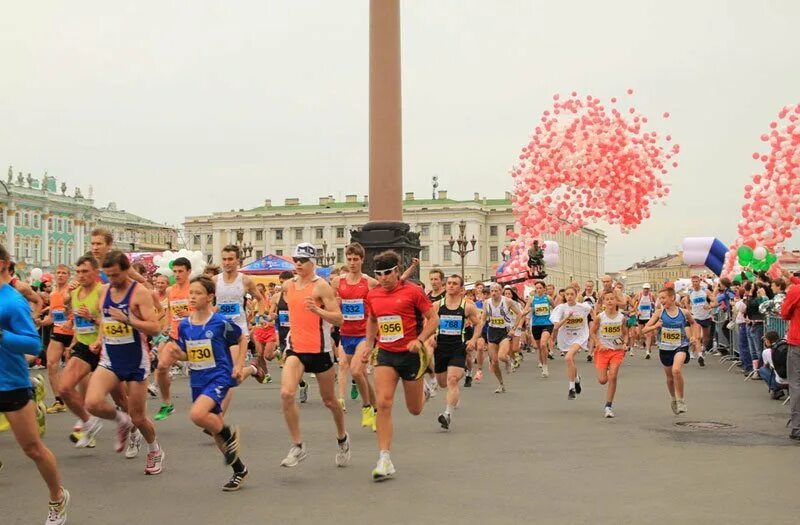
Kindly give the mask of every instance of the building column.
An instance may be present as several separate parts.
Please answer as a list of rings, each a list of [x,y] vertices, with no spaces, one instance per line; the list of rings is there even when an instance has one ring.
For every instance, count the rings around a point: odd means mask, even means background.
[[[221,234],[222,234],[221,230],[214,229],[212,235],[212,244],[211,251],[212,261],[216,262],[221,253],[222,247],[223,247],[222,243]]]
[[[49,248],[50,244],[49,239],[49,218],[52,216],[46,207],[41,217],[41,236],[42,240],[41,245],[41,254],[40,259],[43,267],[51,267],[51,262],[49,258]]]
[[[17,211],[13,201],[9,206],[6,213],[7,215],[7,227],[6,231],[7,243],[6,247],[12,259],[15,259],[15,218]]]

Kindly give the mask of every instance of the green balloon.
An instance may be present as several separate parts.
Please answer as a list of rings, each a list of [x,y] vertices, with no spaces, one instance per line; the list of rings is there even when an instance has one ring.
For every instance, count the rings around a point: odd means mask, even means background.
[[[174,259],[173,261],[169,261],[168,263],[168,267],[171,271],[173,268]]]
[[[775,263],[776,261],[777,263],[777,256],[773,253],[769,252],[766,257],[766,262],[770,264],[770,265]]]
[[[738,274],[734,277],[733,282],[736,284],[741,284],[742,280],[741,274]]]
[[[175,280],[174,276],[171,276],[168,278],[170,286],[175,284]],[[171,263],[170,264],[171,266]]]
[[[746,245],[741,245],[737,251],[739,263],[743,266],[748,266],[753,259],[753,249]]]
[[[751,272],[747,271],[745,274],[748,280],[753,281],[755,280],[755,275]]]

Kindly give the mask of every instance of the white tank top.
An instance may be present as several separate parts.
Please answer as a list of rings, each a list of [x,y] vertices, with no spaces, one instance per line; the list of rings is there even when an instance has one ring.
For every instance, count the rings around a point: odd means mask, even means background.
[[[703,307],[708,304],[707,297],[707,290],[701,288],[700,290],[695,290],[692,288],[689,294],[689,299],[691,307],[691,312],[693,317],[698,320],[704,320],[711,317],[711,310]]]
[[[640,295],[637,307],[639,319],[644,320],[648,320],[651,318],[653,311],[653,306],[652,295]]]
[[[243,281],[243,275],[239,273],[236,278],[232,283],[226,283],[224,279],[224,274],[217,275],[216,284],[216,304],[219,309],[219,313],[228,320],[240,327],[245,335],[249,334],[244,302],[245,291]]]
[[[597,337],[602,347],[606,349],[623,349],[622,335],[623,337],[622,327],[625,320],[624,315],[618,311],[615,317],[609,317],[604,311],[599,314],[598,318],[599,324]]]
[[[488,318],[489,328],[502,329],[507,328],[507,318],[508,312],[505,311],[505,297],[501,297],[500,305],[495,306],[491,297],[487,302]]]

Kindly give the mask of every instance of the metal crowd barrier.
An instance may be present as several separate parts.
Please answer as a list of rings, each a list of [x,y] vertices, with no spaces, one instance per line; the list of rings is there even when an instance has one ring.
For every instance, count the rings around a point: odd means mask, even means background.
[[[782,339],[785,337],[788,331],[789,322],[782,319],[778,317],[768,314],[766,317],[765,327],[766,331],[776,331]]]

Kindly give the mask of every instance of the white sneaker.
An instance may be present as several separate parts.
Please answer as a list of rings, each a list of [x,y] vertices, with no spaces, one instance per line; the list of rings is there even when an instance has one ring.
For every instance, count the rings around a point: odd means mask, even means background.
[[[683,413],[687,412],[687,406],[684,400],[677,400],[677,414]]]
[[[497,389],[493,392],[497,394],[503,393],[506,393],[506,389],[504,385],[501,385],[497,387]]]
[[[385,480],[392,476],[396,471],[394,467],[388,454],[386,455],[380,455],[376,468],[372,472],[373,480],[377,482]]]
[[[81,436],[74,446],[77,448],[87,448],[103,427],[102,423],[99,418],[92,416],[90,418],[83,427],[81,434]]]
[[[66,489],[62,487],[62,500],[58,502],[50,502],[49,507],[48,516],[45,525],[65,525],[67,522],[67,512],[70,501],[70,494]]]
[[[605,407],[604,413],[604,417],[607,418],[613,418],[615,417],[613,411],[611,407]]]
[[[542,368],[541,377],[544,378],[548,378],[549,376],[549,371],[547,366],[545,366]]]
[[[289,452],[285,458],[281,461],[281,466],[286,467],[294,467],[296,466],[307,457],[307,448],[304,442],[300,446],[294,445],[290,448]],[[338,459],[338,453],[337,456]]]
[[[134,428],[134,430],[129,433],[125,454],[125,458],[132,459],[138,456],[141,446],[141,442],[143,438],[142,434],[138,429]]]
[[[538,368],[542,369],[543,367],[544,366],[540,363],[537,363]]]
[[[338,449],[336,455],[335,462],[338,467],[344,467],[348,465],[351,459],[350,438],[349,434],[347,434],[344,443],[338,443]]]
[[[432,397],[431,388],[428,383],[427,380],[423,380],[423,389],[425,402],[426,402]]]

